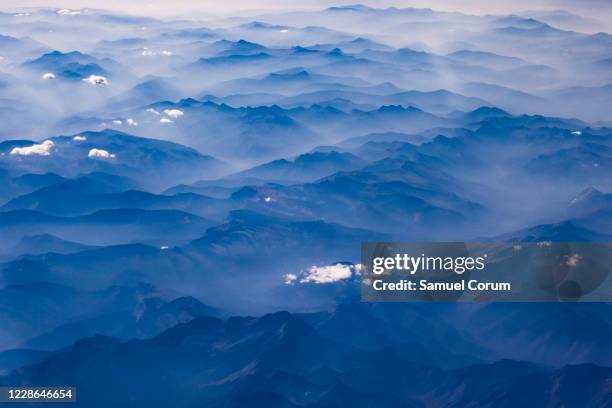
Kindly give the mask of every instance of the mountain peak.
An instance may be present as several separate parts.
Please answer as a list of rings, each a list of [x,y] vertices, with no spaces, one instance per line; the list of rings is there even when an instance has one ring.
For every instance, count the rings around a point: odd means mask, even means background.
[[[304,47],[300,46],[294,46],[293,48],[292,46],[293,53],[300,54],[312,53],[316,53],[319,52],[319,51]]]
[[[355,5],[338,6],[330,7],[326,10],[331,11],[349,11],[353,12],[360,11],[366,11],[373,10],[373,9],[369,7],[362,4],[353,4]]]
[[[581,192],[571,201],[570,205],[575,205],[584,203],[603,196],[602,192],[591,186],[585,189]]]
[[[496,107],[482,106],[468,113],[467,115],[470,119],[479,121],[484,120],[491,118],[500,118],[512,116],[510,114],[503,110]]]
[[[507,115],[509,114],[505,111],[496,107],[481,106],[473,111],[472,112],[472,113],[477,114],[484,114],[482,113],[488,114]]]
[[[332,56],[342,56],[344,55],[343,51],[339,48],[336,47],[327,53],[327,55]]]
[[[398,112],[412,112],[410,113],[424,112],[420,109],[412,106],[404,107],[401,105],[383,105],[376,110],[381,113]]]

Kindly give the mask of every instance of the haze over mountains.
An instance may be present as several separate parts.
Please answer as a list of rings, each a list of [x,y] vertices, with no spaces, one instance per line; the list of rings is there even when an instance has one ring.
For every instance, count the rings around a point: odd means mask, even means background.
[[[344,5],[238,14],[216,20],[172,19],[86,8],[1,10],[0,24],[0,328],[0,385],[77,385],[80,406],[120,406],[129,395],[136,406],[294,407],[377,406],[514,406],[605,407],[611,405],[612,323],[609,304],[359,304],[360,243],[375,241],[570,241],[609,242],[612,238],[612,35],[584,28],[596,7],[588,3],[583,16],[563,11],[561,1],[554,9],[512,14],[475,14],[418,8]],[[109,390],[104,396],[94,390],[102,383]]]

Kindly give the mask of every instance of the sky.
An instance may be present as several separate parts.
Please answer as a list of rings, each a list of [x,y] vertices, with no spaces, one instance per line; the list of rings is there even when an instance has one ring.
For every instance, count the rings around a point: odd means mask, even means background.
[[[3,0],[1,9],[7,9],[25,7],[105,8],[137,14],[156,15],[185,15],[195,11],[203,13],[218,14],[231,14],[255,10],[320,8],[335,5],[360,3],[376,7],[427,7],[435,9],[461,11],[476,14],[521,12],[525,10],[544,9],[565,9],[585,15],[593,16],[601,13],[603,8],[608,13],[612,8],[610,0],[452,0],[352,0],[347,1],[313,0],[304,1],[288,0],[225,0],[221,2],[217,0],[63,0]]]
[[[105,9],[124,13],[161,18],[182,18],[203,21],[226,17],[248,17],[260,14],[288,10],[321,9],[331,6],[348,5],[359,3],[378,8],[395,7],[411,7],[430,8],[441,11],[457,11],[470,14],[482,15],[489,14],[518,14],[537,18],[560,28],[590,33],[603,32],[612,33],[612,0],[309,0],[305,1],[289,0],[117,0],[0,0],[0,11],[13,11],[29,7],[44,7],[78,9],[88,8]],[[537,13],[543,10],[549,11],[560,10],[568,11],[581,17],[578,23],[554,19],[548,20]]]

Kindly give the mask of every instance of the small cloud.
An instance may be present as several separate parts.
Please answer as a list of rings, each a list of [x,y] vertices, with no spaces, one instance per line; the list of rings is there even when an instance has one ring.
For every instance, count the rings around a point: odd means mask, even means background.
[[[62,9],[61,9],[57,11],[57,14],[60,15],[73,16],[82,14],[82,12],[78,10]]]
[[[285,284],[290,285],[294,284],[297,279],[297,275],[289,273],[284,275],[285,280]]]
[[[180,117],[184,116],[184,112],[180,110],[176,109],[167,109],[163,112],[168,116],[175,119]]]
[[[113,120],[112,123],[112,124],[117,125],[122,125],[123,121],[122,123],[122,120],[116,119],[117,120]]]
[[[146,111],[153,114],[157,115],[161,114],[158,111],[153,108],[148,108]]]
[[[126,121],[126,123],[130,126],[138,126],[138,122],[131,118],[128,118]]]
[[[54,79],[56,78],[55,74],[49,72],[42,75],[42,79],[47,80]]]
[[[290,31],[287,29],[284,29],[280,30],[280,33],[287,33]]]
[[[92,85],[100,86],[104,86],[108,85],[108,81],[106,77],[92,74],[88,77],[81,80],[88,83]]]
[[[78,136],[74,136],[73,139],[75,141],[86,141],[87,139],[86,137],[81,135],[76,135]]]
[[[173,123],[173,121],[169,119],[164,117],[165,118],[161,118],[159,122],[162,123],[166,124],[171,123]]]
[[[160,246],[161,251],[162,250],[166,250],[169,249],[169,246],[167,246],[163,245],[165,246]]]
[[[319,266],[311,266],[304,276],[300,279],[299,283],[313,283],[320,284],[331,283],[351,278],[355,274],[359,274],[359,265],[338,263],[333,265]]]
[[[579,254],[572,254],[574,255],[564,257],[566,258],[566,265],[570,267],[577,267],[583,257]]]
[[[265,197],[264,200],[267,204],[268,203],[272,201],[272,198],[270,197]]]
[[[50,156],[50,151],[54,146],[54,142],[50,140],[43,141],[45,142],[25,147],[16,147],[11,150],[10,155],[19,155],[28,156],[33,155],[46,156]]]
[[[163,56],[168,57],[173,55],[173,53],[172,52],[167,50],[163,50],[159,52],[145,48],[141,53],[141,55],[145,57],[154,56]]]
[[[100,158],[104,159],[115,158],[115,154],[110,154],[107,150],[94,148],[89,151],[88,156],[90,158]]]
[[[582,135],[582,131],[574,131],[572,132],[571,133],[571,134],[576,136],[580,136]]]

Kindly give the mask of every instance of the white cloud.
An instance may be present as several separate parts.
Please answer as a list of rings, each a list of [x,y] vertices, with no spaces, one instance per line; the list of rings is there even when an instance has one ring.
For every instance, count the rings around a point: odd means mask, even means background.
[[[582,132],[580,131],[574,131],[570,133],[573,135],[580,136],[582,135]]]
[[[566,256],[566,265],[570,267],[577,267],[580,262],[583,258],[580,254],[574,254],[570,256]]]
[[[268,203],[272,201],[272,198],[270,197],[265,197],[264,200],[267,204]]]
[[[16,147],[11,150],[10,155],[20,155],[27,156],[34,155],[45,156],[49,156],[50,152],[54,145],[53,141],[49,140],[44,141],[44,142],[25,147]]]
[[[49,72],[42,75],[42,79],[47,80],[54,79],[56,78],[55,74]]]
[[[292,284],[297,280],[297,275],[289,273],[284,275],[285,280],[285,284],[291,285]]]
[[[166,250],[169,249],[169,246],[167,246],[163,245],[165,246],[160,246],[161,251],[162,250]]]
[[[57,14],[62,15],[66,15],[71,16],[78,15],[82,14],[82,12],[78,10],[62,9],[57,11]]]
[[[314,283],[318,284],[331,283],[351,278],[355,274],[359,274],[358,265],[354,265],[337,263],[333,265],[319,266],[312,266],[301,279],[299,283]]]
[[[153,108],[148,108],[146,111],[153,114],[157,115],[161,114],[158,111]]]
[[[128,118],[126,121],[126,123],[130,126],[138,126],[138,122],[131,118]]]
[[[90,158],[101,158],[105,159],[114,158],[116,157],[115,154],[112,154],[107,151],[103,149],[100,149],[94,148],[89,151],[88,156]]]
[[[169,119],[164,117],[165,118],[161,118],[159,122],[162,123],[166,124],[169,123],[173,123],[173,121]]]
[[[114,121],[113,119],[112,124],[118,125],[122,125],[123,122],[121,120],[117,119],[115,120]]]
[[[108,81],[106,77],[92,74],[88,77],[82,80],[92,85],[103,86],[108,85]]]
[[[287,29],[284,29],[280,30],[280,33],[287,33],[290,31]]]
[[[159,55],[168,57],[173,55],[172,51],[164,50],[160,51],[156,51],[145,48],[141,53],[141,55],[145,57],[154,56],[159,56]]]
[[[81,135],[76,135],[78,136],[74,136],[73,139],[75,141],[86,141],[87,139],[86,137]]]
[[[184,112],[180,110],[176,109],[167,109],[163,112],[168,116],[175,119],[180,117],[184,116]]]

